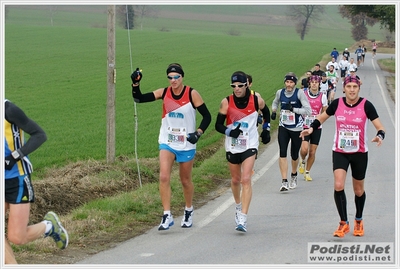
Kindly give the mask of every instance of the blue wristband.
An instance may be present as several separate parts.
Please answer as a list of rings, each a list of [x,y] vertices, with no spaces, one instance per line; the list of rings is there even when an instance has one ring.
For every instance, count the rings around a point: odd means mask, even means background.
[[[265,122],[262,127],[264,129],[270,130],[270,124],[271,123]]]
[[[231,128],[227,128],[225,131],[226,136],[230,136],[229,135],[232,129]]]

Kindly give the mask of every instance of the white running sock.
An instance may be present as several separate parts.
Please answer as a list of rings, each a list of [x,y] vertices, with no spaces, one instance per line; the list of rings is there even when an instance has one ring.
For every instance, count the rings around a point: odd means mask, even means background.
[[[45,234],[46,234],[51,230],[52,226],[52,222],[47,220],[43,220],[42,223],[44,223],[46,226]]]
[[[241,202],[238,204],[236,204],[235,208],[240,211],[241,211],[242,206]]]
[[[171,211],[169,210],[165,211],[164,212],[164,216],[166,214],[171,215]]]

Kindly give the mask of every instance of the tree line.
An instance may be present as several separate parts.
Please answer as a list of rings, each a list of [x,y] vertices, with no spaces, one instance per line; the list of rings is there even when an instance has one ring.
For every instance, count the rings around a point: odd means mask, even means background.
[[[352,26],[351,32],[354,40],[359,41],[363,39],[367,39],[368,31],[367,26],[373,26],[380,21],[381,29],[388,29],[392,34],[395,30],[395,5],[339,5],[338,8],[342,18],[348,19]],[[303,41],[305,37],[312,25],[311,22],[318,22],[321,15],[325,13],[324,6],[320,5],[296,5],[292,6],[288,6],[287,14],[295,23],[296,31],[300,36]]]

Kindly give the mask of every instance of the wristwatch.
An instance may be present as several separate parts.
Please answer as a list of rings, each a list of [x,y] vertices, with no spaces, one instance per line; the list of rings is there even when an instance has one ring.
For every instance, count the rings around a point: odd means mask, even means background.
[[[19,152],[16,150],[11,153],[12,157],[16,160],[19,160],[21,156]]]

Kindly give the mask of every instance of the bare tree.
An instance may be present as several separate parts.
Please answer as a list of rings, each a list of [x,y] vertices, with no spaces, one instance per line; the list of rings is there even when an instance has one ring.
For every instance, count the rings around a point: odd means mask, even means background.
[[[363,39],[367,39],[368,33],[367,25],[372,26],[378,22],[379,22],[379,19],[372,18],[368,16],[367,15],[366,13],[362,12],[355,14],[352,13],[350,9],[346,6],[341,5],[340,7],[339,5],[339,12],[343,18],[347,18],[353,26],[351,32],[352,32],[352,36],[355,41],[359,41]]]
[[[120,6],[116,6],[116,13],[119,25],[120,25],[125,29],[133,29],[134,27],[134,25],[135,13],[132,5],[118,5]]]
[[[141,31],[143,28],[143,22],[145,17],[156,17],[158,13],[158,9],[156,6],[146,5],[137,5],[134,7],[135,13],[138,17],[140,21],[140,25]]]
[[[296,26],[296,31],[300,36],[301,40],[304,40],[305,35],[307,34],[311,26],[311,21],[315,22],[319,19],[320,15],[324,13],[324,7],[319,5],[291,5],[287,7],[286,14],[295,22]]]

